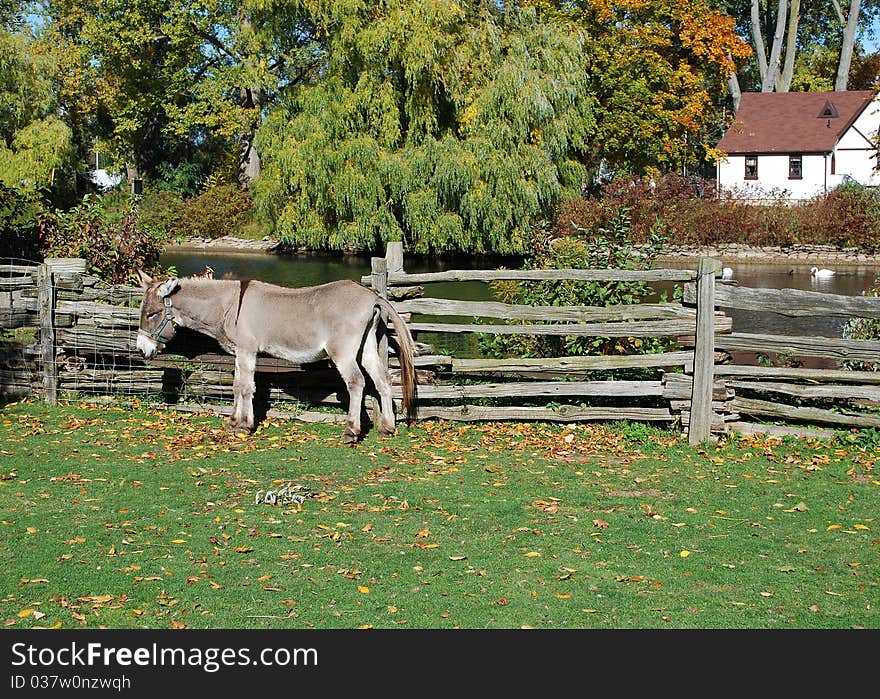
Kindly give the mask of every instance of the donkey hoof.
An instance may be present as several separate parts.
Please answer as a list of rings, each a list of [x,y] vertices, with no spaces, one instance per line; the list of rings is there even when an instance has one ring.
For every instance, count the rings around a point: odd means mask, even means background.
[[[397,431],[395,427],[390,429],[385,427],[381,427],[379,431],[381,436],[386,437],[393,437],[397,435]]]
[[[355,444],[358,440],[358,435],[352,431],[348,429],[346,429],[343,436],[343,444]]]

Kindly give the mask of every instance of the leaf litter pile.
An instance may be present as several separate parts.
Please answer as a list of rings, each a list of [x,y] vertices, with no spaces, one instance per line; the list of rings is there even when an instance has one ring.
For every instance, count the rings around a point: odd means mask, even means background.
[[[242,437],[223,431],[221,417],[160,410],[67,404],[55,408],[25,401],[0,407],[0,498],[3,534],[0,619],[7,628],[818,628],[880,627],[879,447],[854,439],[816,441],[744,436],[701,448],[689,447],[676,432],[627,424],[566,426],[541,423],[417,423],[389,439],[372,432],[354,448],[342,445],[337,426],[266,420],[253,435]]]

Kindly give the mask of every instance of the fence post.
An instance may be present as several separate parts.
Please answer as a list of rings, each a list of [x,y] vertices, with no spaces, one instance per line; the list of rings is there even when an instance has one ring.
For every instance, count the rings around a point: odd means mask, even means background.
[[[714,361],[715,345],[714,338],[715,278],[722,268],[720,262],[711,258],[701,258],[697,269],[697,295],[694,363],[691,406],[688,433],[688,440],[691,445],[699,444],[709,439],[714,413],[712,403],[714,376]]]
[[[371,287],[379,296],[387,300],[388,296],[388,264],[386,258],[374,257],[371,260]],[[378,350],[383,369],[387,371],[389,363],[387,329],[378,340]],[[373,400],[373,418],[374,424],[380,424],[381,416],[381,407],[378,400]],[[386,328],[388,320],[387,314],[383,311],[381,316]]]
[[[403,250],[403,243],[399,241],[387,243],[386,254],[387,272],[390,274],[402,272],[404,267]]]
[[[43,399],[46,403],[57,404],[57,382],[56,349],[54,321],[55,315],[55,293],[52,269],[49,264],[42,264],[37,270],[37,286],[40,328],[39,354],[42,367]]]

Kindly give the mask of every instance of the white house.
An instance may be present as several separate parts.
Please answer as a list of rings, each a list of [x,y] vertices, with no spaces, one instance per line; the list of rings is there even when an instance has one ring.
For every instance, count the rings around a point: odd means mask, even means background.
[[[793,200],[808,199],[832,190],[849,177],[865,185],[880,186],[877,137],[880,130],[880,96],[873,90],[832,92],[744,93],[735,119],[716,147],[723,153],[717,164],[718,190],[746,199],[764,199],[774,192],[784,192],[786,197]]]

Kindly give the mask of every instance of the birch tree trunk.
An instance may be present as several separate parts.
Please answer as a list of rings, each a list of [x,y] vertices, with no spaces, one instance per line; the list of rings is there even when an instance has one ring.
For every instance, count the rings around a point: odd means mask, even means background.
[[[728,87],[732,100],[734,113],[738,112],[741,99],[741,91],[737,75],[734,69],[728,78]]]
[[[751,25],[753,41],[754,46],[759,69],[759,73],[762,85],[765,82],[767,73],[767,60],[761,24],[759,0],[751,0]]]
[[[779,79],[779,69],[782,50],[785,34],[788,0],[779,0],[778,5],[776,27],[771,46],[771,52],[770,59],[767,65],[767,71],[762,84],[762,92],[773,92]]]
[[[791,0],[785,50],[785,56],[783,69],[778,83],[775,89],[779,92],[788,92],[793,78],[794,64],[797,48],[797,37],[800,14],[800,0]]]
[[[849,12],[844,32],[838,69],[835,84],[835,91],[846,91],[851,63],[860,10],[861,0],[850,0]]]

